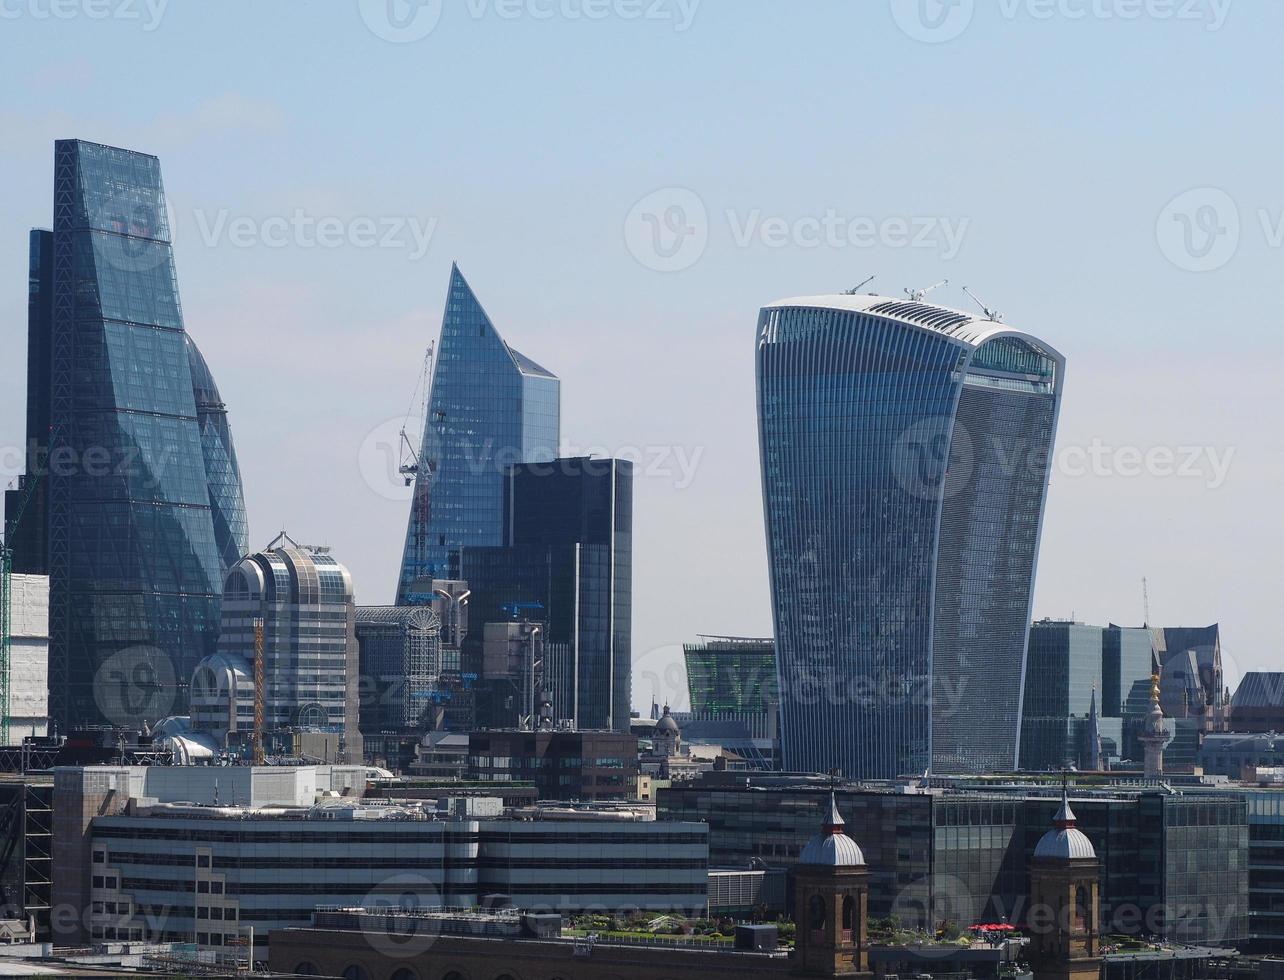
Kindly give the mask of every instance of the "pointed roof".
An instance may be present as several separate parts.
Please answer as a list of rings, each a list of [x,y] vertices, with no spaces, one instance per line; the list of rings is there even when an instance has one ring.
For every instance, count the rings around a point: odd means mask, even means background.
[[[458,291],[465,292],[491,331],[508,352],[515,366],[520,373],[527,376],[542,377],[557,380],[557,375],[542,366],[507,343],[503,336],[495,327],[493,321],[480,302],[476,294],[458,266],[457,262],[452,262],[450,282],[448,289],[448,296],[453,295]]]
[[[828,813],[822,826],[821,834],[811,839],[800,854],[799,865],[838,868],[851,868],[864,867],[866,863],[862,851],[855,841],[844,833],[845,824],[836,804],[836,795],[831,791]]]
[[[1035,848],[1034,855],[1035,859],[1057,861],[1086,860],[1096,860],[1095,849],[1087,836],[1076,828],[1077,819],[1070,805],[1068,797],[1068,787],[1063,779],[1062,796],[1061,805],[1053,819],[1054,829],[1048,831],[1040,840]]]

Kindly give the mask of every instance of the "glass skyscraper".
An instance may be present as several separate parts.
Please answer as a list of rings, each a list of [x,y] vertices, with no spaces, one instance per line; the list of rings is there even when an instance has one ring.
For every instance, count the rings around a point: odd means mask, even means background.
[[[481,642],[481,624],[512,619],[515,603],[521,616],[545,623],[545,641],[557,648],[545,666],[556,718],[571,720],[578,728],[628,730],[631,715],[632,539],[633,464],[625,459],[566,458],[511,467],[503,489],[503,547],[463,549],[462,574],[472,590],[470,618],[475,627],[469,643]]]
[[[764,501],[781,690],[784,768],[878,778],[925,771],[968,772],[1016,767],[1030,603],[1064,368],[1062,355],[1029,334],[936,305],[843,294],[784,301],[761,310],[757,332],[758,413]]]
[[[18,521],[7,544],[12,550],[12,571],[19,574],[48,575],[48,479],[45,471],[48,463],[50,416],[50,348],[52,332],[53,236],[49,230],[32,229],[29,240],[29,278],[25,472],[16,488],[5,491],[5,521]],[[18,519],[24,498],[27,504]]]
[[[452,266],[446,308],[436,356],[412,505],[397,591],[397,604],[421,604],[431,599],[419,583],[436,578],[459,578],[459,549],[502,544],[504,476],[509,466],[519,463],[554,459],[560,439],[560,381],[556,376],[509,346],[495,328],[457,267]]]
[[[187,709],[186,683],[198,661],[215,649],[224,567],[245,542],[244,507],[226,420],[207,369],[187,340],[180,306],[159,162],[155,156],[76,140],[56,142],[48,392],[50,438],[48,552],[51,579],[50,710],[61,731],[81,725],[138,726]]]

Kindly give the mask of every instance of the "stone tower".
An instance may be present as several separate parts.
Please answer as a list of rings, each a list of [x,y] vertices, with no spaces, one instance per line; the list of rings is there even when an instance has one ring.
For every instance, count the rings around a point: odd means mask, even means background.
[[[1054,828],[1046,833],[1035,848],[1031,869],[1031,902],[1027,927],[1032,937],[1029,955],[1035,980],[1097,980],[1100,972],[1099,930],[1098,860],[1089,838],[1076,828],[1076,820],[1064,788],[1061,806],[1054,818]]]
[[[868,974],[867,917],[868,905],[868,871],[861,849],[844,831],[844,823],[831,793],[829,813],[821,833],[806,845],[794,869],[796,941],[794,973],[805,976],[856,977]]]

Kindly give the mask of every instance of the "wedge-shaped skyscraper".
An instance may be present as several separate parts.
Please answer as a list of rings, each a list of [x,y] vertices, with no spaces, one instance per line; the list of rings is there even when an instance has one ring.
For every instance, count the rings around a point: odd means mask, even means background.
[[[397,593],[397,604],[420,604],[431,600],[427,583],[434,579],[459,579],[460,548],[502,545],[504,524],[504,482],[507,469],[515,464],[555,459],[560,437],[560,381],[556,376],[508,345],[493,325],[457,267],[452,267],[445,314],[435,359],[429,403]]]
[[[924,771],[969,772],[1014,768],[1017,762],[1025,653],[1050,454],[1056,427],[1064,369],[1062,355],[1028,333],[935,305],[842,294],[782,301],[762,309],[757,330],[757,381],[761,466],[781,689],[782,745],[785,768],[877,778]]]
[[[51,287],[49,366],[44,395],[48,402],[48,562],[50,574],[50,714],[63,731],[82,725],[138,726],[187,710],[187,680],[199,659],[213,651],[218,632],[223,573],[245,548],[245,523],[239,475],[223,408],[203,360],[186,338],[178,293],[159,160],[153,156],[72,139],[55,144],[54,229],[45,244],[52,249],[52,264],[40,269],[42,290]]]

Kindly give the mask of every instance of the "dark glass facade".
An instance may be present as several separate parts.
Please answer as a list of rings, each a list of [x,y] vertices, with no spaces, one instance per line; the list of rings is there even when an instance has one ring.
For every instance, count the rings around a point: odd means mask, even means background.
[[[870,917],[896,915],[906,927],[933,929],[945,922],[1020,921],[1029,906],[1029,868],[1034,849],[1050,825],[1060,799],[1051,793],[1035,796],[1026,789],[908,793],[849,786],[839,786],[835,797],[849,834],[861,846],[870,872]],[[1190,795],[1116,790],[1073,792],[1072,801],[1079,828],[1089,837],[1099,858],[1103,933],[1152,934],[1187,943],[1238,944],[1248,937],[1249,881],[1249,820],[1244,801],[1227,794]],[[744,867],[755,859],[776,868],[793,867],[828,805],[829,786],[815,779],[804,785],[797,777],[713,773],[657,791],[657,819],[707,822],[711,866]]]
[[[222,565],[192,372],[178,294],[159,162],[155,156],[74,140],[56,142],[53,247],[53,296],[50,369],[51,474],[49,484],[49,542],[51,585],[50,710],[61,730],[87,724],[137,726],[186,709],[186,683],[199,659],[213,652],[218,633]]]
[[[47,474],[50,420],[50,368],[53,296],[53,233],[46,230],[32,229],[29,240],[29,271],[25,472],[16,488],[5,492],[5,521],[16,523],[11,530],[12,572],[20,574],[48,574],[48,479]],[[19,519],[23,499],[27,501]]]
[[[555,717],[572,721],[578,728],[629,730],[631,693],[633,465],[627,460],[572,458],[512,466],[505,483],[503,529],[504,547],[463,549],[463,577],[471,587],[470,618],[475,624],[513,619],[513,604],[522,607],[520,615],[546,623],[545,641],[559,649],[549,671]],[[481,640],[477,630],[469,638],[470,646]]]
[[[230,429],[227,410],[206,361],[189,334],[186,340],[195,401],[216,543],[219,552],[223,579],[233,565],[249,551],[248,528],[241,477]]]
[[[1143,714],[1149,707],[1150,683],[1153,649],[1153,641],[1150,631],[1144,628],[1130,628],[1111,625],[1105,629],[1103,636],[1102,713],[1108,717],[1122,717],[1133,712],[1129,710],[1130,704],[1141,708]]]
[[[1103,628],[1079,623],[1046,620],[1034,623],[1030,630],[1021,734],[1021,767],[1030,770],[1053,770],[1077,764],[1081,754],[1076,737],[1080,723],[1088,718],[1094,693],[1101,689],[1103,654]]]
[[[560,438],[560,383],[556,376],[507,345],[490,320],[457,267],[452,267],[445,313],[438,345],[417,475],[397,591],[397,604],[420,604],[430,600],[420,583],[433,578],[459,578],[460,548],[494,546],[502,544],[504,475],[513,464],[555,458]]]
[[[841,296],[789,301],[762,310],[757,333],[758,412],[765,515],[780,674],[784,768],[877,778],[924,771],[967,772],[1013,768],[1017,761],[1026,637],[1050,453],[1057,419],[1064,363],[1060,355],[1029,335],[938,307],[869,297]]]
[[[730,637],[703,637],[700,643],[684,644],[684,656],[692,715],[774,712],[778,703],[775,647],[774,640]]]

